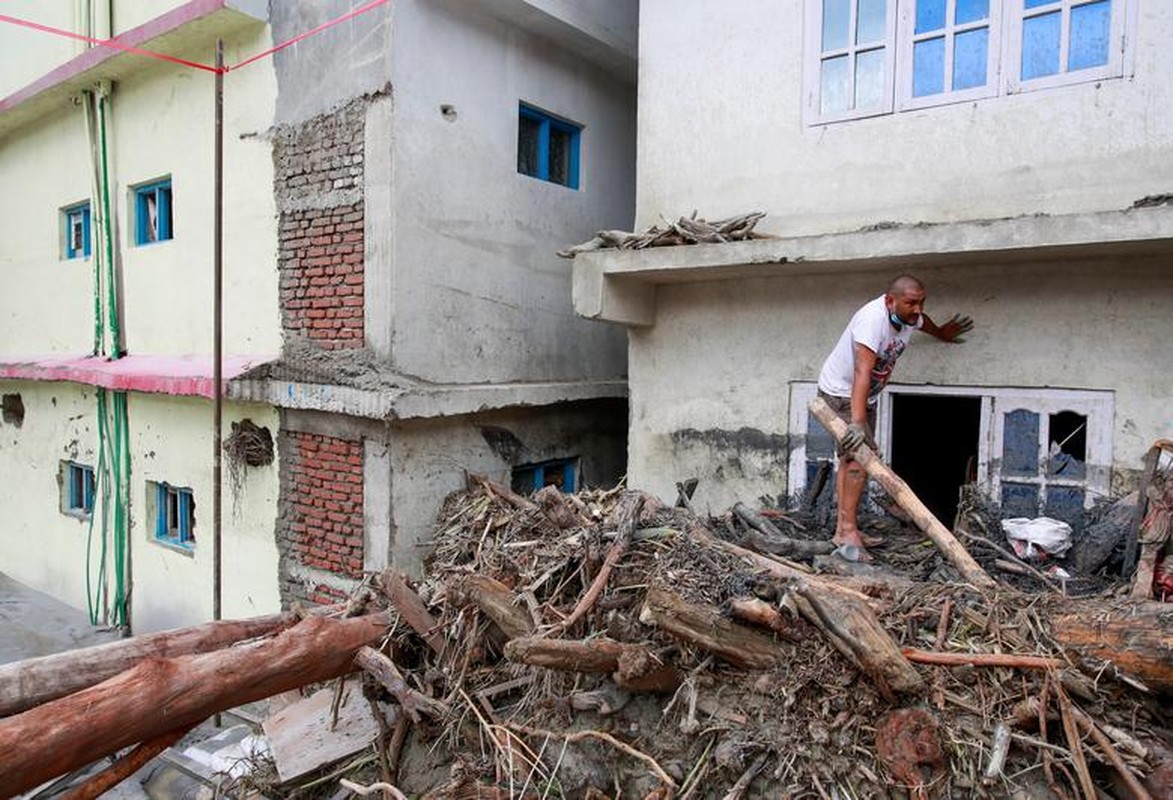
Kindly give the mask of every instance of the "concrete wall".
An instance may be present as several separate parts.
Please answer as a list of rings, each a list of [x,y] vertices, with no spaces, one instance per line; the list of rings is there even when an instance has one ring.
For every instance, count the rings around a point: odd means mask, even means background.
[[[388,245],[390,342],[368,337],[400,371],[437,382],[495,382],[525,380],[569,380],[623,375],[624,368],[622,330],[576,318],[571,305],[570,264],[552,254],[563,245],[588,239],[598,228],[627,227],[631,224],[634,169],[634,97],[631,87],[534,36],[457,3],[399,2],[393,34],[393,130],[384,153],[391,160],[383,173],[368,157],[366,183],[391,180],[391,218],[379,228],[368,227],[368,236]],[[520,175],[516,168],[518,101],[524,101],[583,125],[579,191]],[[368,220],[381,217],[369,207]]]
[[[123,329],[129,352],[167,354],[212,352],[212,76],[170,64],[145,71],[115,86],[108,129],[112,205],[124,297]],[[89,199],[92,169],[83,111],[76,107],[23,126],[0,145],[0,216],[7,221],[0,256],[10,288],[0,299],[3,320],[0,353],[17,355],[90,352],[93,338],[93,263],[91,259],[63,260],[61,207]],[[276,266],[276,213],[272,195],[270,146],[263,136],[271,121],[274,88],[271,67],[262,63],[229,76],[225,102],[224,309],[226,353],[275,353],[280,348]],[[169,175],[172,179],[174,239],[146,246],[134,246],[132,186]],[[256,51],[268,42],[264,29],[229,43],[230,49]]]
[[[6,97],[29,84],[54,68],[84,51],[87,46],[81,42],[15,25],[0,24],[0,98]],[[9,16],[65,30],[86,32],[86,19],[81,0],[46,3],[41,0],[10,0],[3,5],[3,13]]]
[[[803,0],[739,0],[718,4],[645,0],[641,5],[640,36],[638,221],[640,226],[697,209],[710,218],[761,209],[771,214],[758,229],[788,235],[847,230],[884,221],[908,223],[1125,208],[1139,198],[1173,189],[1173,32],[1173,5],[1159,2],[1131,2],[1140,17],[1133,43],[1135,76],[1074,85],[826,125],[806,126],[802,114],[804,6]]]
[[[882,292],[890,275],[866,274],[698,283],[659,287],[656,326],[631,330],[631,424],[629,450],[629,483],[668,499],[675,496],[674,481],[693,476],[702,478],[696,502],[720,511],[733,502],[787,492],[789,382],[816,380],[823,361],[856,308]],[[1166,399],[1173,393],[1173,359],[1157,331],[1168,329],[1168,300],[1173,290],[1170,258],[1138,260],[1071,262],[918,271],[927,286],[927,312],[940,322],[957,312],[973,315],[976,328],[963,345],[947,345],[918,333],[892,379],[899,383],[997,387],[1050,387],[1115,391],[1114,466],[1118,473],[1134,469],[1154,439],[1173,435]]]
[[[384,425],[367,420],[315,412],[284,412],[281,442],[286,463],[302,465],[283,476],[278,542],[282,550],[282,589],[284,599],[323,602],[347,593],[355,581],[353,521],[347,510],[356,499],[362,503],[362,569],[376,572],[389,564],[418,575],[435,534],[436,517],[447,494],[465,487],[467,473],[479,473],[508,484],[513,467],[558,458],[580,457],[580,486],[611,487],[624,472],[623,445],[627,420],[627,404],[620,399],[559,404],[538,410],[521,408],[474,415]],[[361,451],[362,487],[354,487],[350,479]],[[329,495],[314,492],[314,479],[331,476],[320,485]],[[336,513],[336,526],[326,526],[324,510]]]
[[[130,555],[133,571],[132,622],[135,633],[206,622],[212,614],[212,566],[210,401],[131,394],[129,405],[131,457]],[[0,504],[5,527],[0,535],[0,562],[5,573],[78,608],[86,608],[86,564],[96,573],[100,526],[95,524],[92,555],[87,556],[88,522],[60,512],[59,461],[70,460],[97,466],[96,396],[92,388],[68,383],[2,382],[0,393],[20,393],[26,412],[21,426],[0,422],[0,473],[10,477],[11,487]],[[226,619],[268,613],[279,608],[273,522],[276,513],[278,464],[243,470],[236,481],[226,459],[223,501],[223,611]],[[194,494],[196,546],[191,553],[179,552],[154,541],[154,519],[147,519],[147,480],[191,488]],[[245,417],[276,432],[277,415],[265,406],[228,403],[225,407],[225,428]]]

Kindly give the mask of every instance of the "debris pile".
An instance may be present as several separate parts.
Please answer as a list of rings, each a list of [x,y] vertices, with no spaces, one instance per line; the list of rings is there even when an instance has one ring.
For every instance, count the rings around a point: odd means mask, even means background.
[[[287,614],[263,638],[197,655],[149,659],[101,683],[0,719],[0,743],[10,763],[33,765],[47,753],[76,752],[66,727],[85,714],[85,740],[102,739],[109,749],[153,741],[231,705],[325,680],[324,694],[294,699],[306,709],[277,711],[266,725],[274,756],[227,790],[232,795],[256,789],[271,797],[347,796],[353,793],[419,798],[1039,797],[1168,797],[1173,776],[1173,737],[1168,698],[1173,692],[1173,613],[1166,604],[1123,597],[1113,590],[1073,599],[1044,581],[1033,594],[993,580],[980,556],[966,569],[984,585],[960,578],[961,544],[903,532],[877,549],[878,565],[857,565],[827,553],[826,532],[809,525],[801,512],[739,505],[716,519],[694,514],[683,486],[677,508],[624,488],[567,495],[550,486],[526,498],[485,478],[475,477],[445,504],[424,578],[414,583],[391,570],[373,577],[351,602],[298,620]],[[359,668],[366,687],[333,679]],[[0,790],[22,790],[6,776]]]
[[[558,257],[573,258],[579,253],[605,249],[643,249],[651,247],[703,244],[718,244],[760,238],[754,231],[755,225],[767,215],[763,212],[752,212],[711,222],[698,217],[695,210],[690,217],[681,217],[674,222],[662,219],[660,224],[654,225],[645,231],[637,233],[617,230],[598,231],[589,241],[557,251]]]

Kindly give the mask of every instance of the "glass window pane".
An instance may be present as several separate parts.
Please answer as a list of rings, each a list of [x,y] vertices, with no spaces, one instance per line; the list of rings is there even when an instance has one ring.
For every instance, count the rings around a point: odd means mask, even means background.
[[[1050,440],[1047,467],[1047,476],[1067,479],[1082,480],[1086,475],[1086,434],[1087,420],[1086,416],[1068,411],[1049,415],[1049,436]]]
[[[945,0],[917,0],[916,7],[916,17],[915,30],[918,34],[943,28],[945,24],[945,14],[946,4]]]
[[[558,129],[552,127],[550,132],[548,180],[563,185],[568,185],[569,181],[571,140],[571,133]]]
[[[1059,5],[1058,4],[1057,0],[1025,0],[1024,9],[1030,9],[1051,4]]]
[[[1076,531],[1082,530],[1082,523],[1084,507],[1084,489],[1080,487],[1064,487],[1048,486],[1044,514],[1051,518],[1066,522]]]
[[[849,71],[850,67],[849,56],[841,56],[822,61],[820,107],[823,114],[842,112],[850,108],[849,99]]]
[[[1038,485],[1007,483],[1002,483],[1001,513],[1003,518],[1020,517],[1035,518],[1039,513],[1039,489]]]
[[[956,0],[955,17],[954,24],[960,25],[980,20],[988,19],[989,13],[989,0]]]
[[[1111,0],[1103,0],[1072,8],[1070,24],[1071,28],[1067,70],[1077,70],[1104,65],[1108,63],[1109,44],[1111,24]]]
[[[954,40],[954,58],[952,87],[954,91],[986,85],[987,80],[987,57],[989,32],[988,28],[980,28],[957,34]]]
[[[522,115],[519,119],[518,155],[518,172],[530,176],[538,176],[538,140],[540,128],[540,122],[534,119]]]
[[[810,461],[818,459],[830,459],[836,455],[836,445],[833,437],[812,413],[808,418],[805,443],[806,447],[806,458]]]
[[[1024,409],[1019,409],[1004,415],[1002,464],[1001,473],[1008,476],[1017,475],[1028,475],[1033,476],[1038,474],[1039,456],[1040,419],[1038,414]]]
[[[1056,74],[1059,70],[1061,12],[1053,12],[1026,19],[1023,25],[1021,73],[1024,80]]]
[[[886,0],[859,0],[856,44],[864,44],[884,41],[886,37]]]
[[[914,43],[913,64],[913,97],[919,97],[944,92],[944,77],[945,41],[943,37],[939,37]]]
[[[849,39],[850,9],[852,0],[823,0],[822,52],[848,47]]]
[[[877,109],[882,107],[884,92],[884,71],[885,49],[879,49],[856,54],[856,65],[855,108],[859,110]]]

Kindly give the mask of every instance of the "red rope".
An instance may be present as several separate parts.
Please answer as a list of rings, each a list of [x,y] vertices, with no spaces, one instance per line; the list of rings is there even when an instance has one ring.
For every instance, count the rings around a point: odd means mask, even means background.
[[[221,68],[129,45],[119,41],[119,37],[108,39],[98,39],[51,26],[6,15],[0,14],[0,22],[16,25],[72,39],[166,61],[213,73],[220,72],[226,73],[251,64],[336,25],[354,18],[386,3],[391,0],[371,0],[365,4],[347,13],[323,23],[308,31],[304,32],[234,65]]]
[[[242,61],[234,65],[225,68],[225,72],[241,68],[286,48],[322,31],[367,12],[390,1],[391,0],[372,0],[364,5],[345,14],[321,24],[314,28]]]
[[[128,45],[119,41],[117,37],[110,39],[99,39],[46,25],[5,15],[0,14],[0,22],[18,25],[32,29],[94,44],[154,58],[214,73],[218,71],[216,67]]]

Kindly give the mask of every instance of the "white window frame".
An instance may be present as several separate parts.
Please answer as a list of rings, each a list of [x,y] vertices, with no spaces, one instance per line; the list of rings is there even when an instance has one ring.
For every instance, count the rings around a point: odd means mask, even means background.
[[[847,56],[851,62],[849,91],[853,104],[855,93],[855,58],[858,53],[876,50],[878,40],[860,45],[855,43],[858,4],[862,0],[852,0],[849,18],[849,42],[846,48],[822,51],[822,16],[823,0],[808,0],[805,11],[804,75],[806,84],[805,109],[807,124],[811,125],[892,114],[896,47],[896,8],[898,0],[885,0],[885,35],[882,45],[885,55],[883,101],[879,107],[865,110],[852,109],[823,115],[821,111],[821,62],[827,57]]]
[[[1039,514],[1043,513],[1046,503],[1046,486],[1084,487],[1086,508],[1090,508],[1095,498],[1109,496],[1113,452],[1114,392],[1099,390],[954,386],[934,386],[911,384],[890,384],[878,400],[876,425],[880,455],[886,462],[891,462],[892,418],[892,396],[896,394],[975,397],[981,400],[978,448],[977,482],[994,502],[1001,503],[1001,481],[1000,467],[1004,440],[1004,414],[1020,408],[1040,414],[1040,473],[1036,476],[1015,476],[1011,482],[1040,484]],[[1052,478],[1045,475],[1049,441],[1049,415],[1071,410],[1087,418],[1085,463],[1085,477],[1081,479]],[[801,497],[806,488],[806,435],[809,419],[809,404],[817,395],[817,384],[812,382],[791,382],[790,388],[789,432],[792,443],[788,466],[788,495]],[[832,459],[833,469],[837,469],[838,459]]]
[[[1136,53],[1133,44],[1138,26],[1140,0],[1112,0],[1112,16],[1108,63],[1102,67],[1065,71],[1070,34],[1070,11],[1073,6],[1085,5],[1096,0],[1056,0],[1037,9],[1024,9],[1022,0],[990,0],[988,74],[987,85],[957,92],[948,91],[919,98],[912,98],[912,65],[915,22],[915,0],[889,0],[886,9],[888,17],[885,45],[885,98],[880,108],[864,111],[851,110],[827,115],[821,114],[822,10],[824,0],[807,0],[804,6],[803,111],[805,125],[812,127],[854,119],[867,118],[1036,90],[1119,78],[1134,75]],[[1062,8],[1063,20],[1061,34],[1060,73],[1024,81],[1021,77],[1022,32],[1024,19],[1051,11]],[[847,49],[828,51],[831,56],[853,54],[860,48],[852,43]],[[858,0],[853,0],[850,25],[854,29]],[[950,62],[952,39],[950,35],[947,40]],[[955,4],[950,2],[950,23]],[[854,63],[851,82],[854,87]]]
[[[918,35],[915,31],[916,17],[916,2],[900,2],[897,49],[897,110],[902,111],[976,100],[998,95],[1000,80],[1002,18],[1002,0],[990,0],[988,18],[958,26],[954,24],[957,0],[947,0],[945,28]],[[956,91],[951,89],[953,68],[954,41],[956,34],[984,27],[988,29],[987,76],[984,85]],[[914,44],[921,40],[937,38],[945,36],[946,87],[942,92],[920,97],[913,97],[914,57]],[[1007,0],[1012,3],[1022,0]]]
[[[1111,21],[1108,62],[1103,66],[1072,71],[1066,70],[1070,39],[1070,21],[1072,8],[1089,4],[1100,0],[1055,0],[1037,8],[1025,9],[1022,0],[1009,0],[1005,12],[1006,44],[1004,57],[1007,63],[1005,71],[1005,92],[1009,94],[1122,77],[1124,70],[1127,33],[1136,15],[1130,11],[1139,4],[1134,0],[1111,0]],[[1029,18],[1051,13],[1057,10],[1061,12],[1059,72],[1053,75],[1030,79],[1021,78],[1022,38],[1025,21]]]

